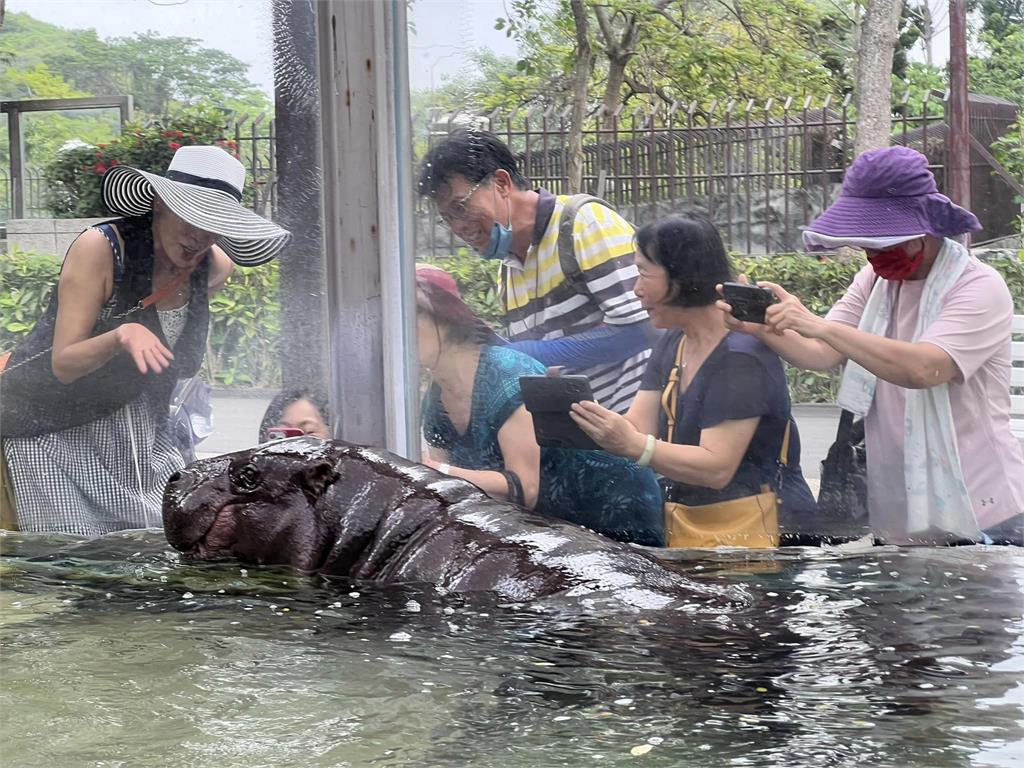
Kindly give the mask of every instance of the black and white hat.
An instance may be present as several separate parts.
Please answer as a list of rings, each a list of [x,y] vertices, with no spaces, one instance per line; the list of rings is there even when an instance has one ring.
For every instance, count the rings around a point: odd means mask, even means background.
[[[273,259],[292,237],[289,232],[241,205],[242,193],[246,173],[243,164],[218,146],[185,146],[177,149],[165,175],[161,176],[127,166],[114,166],[104,174],[102,193],[104,204],[113,212],[127,216],[139,216],[151,211],[154,195],[158,196],[174,214],[195,227],[217,235],[217,243],[236,264],[248,267],[262,264]]]

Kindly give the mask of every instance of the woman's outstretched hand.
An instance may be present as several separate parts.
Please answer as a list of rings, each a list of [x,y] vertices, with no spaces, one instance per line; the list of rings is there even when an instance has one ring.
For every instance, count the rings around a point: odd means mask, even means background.
[[[607,409],[593,401],[584,401],[571,404],[570,416],[581,429],[605,450],[611,453],[633,459],[637,458],[643,453],[646,443],[646,436],[642,434],[625,417]]]
[[[718,299],[715,303],[716,308],[723,312],[726,326],[731,330],[747,333],[756,336],[762,334],[766,331],[766,326],[762,324],[742,321],[736,318],[732,313],[732,306],[723,299]],[[750,284],[748,279],[745,274],[740,274],[737,278],[737,282],[744,284]],[[720,283],[716,285],[716,290],[720,296],[724,295],[723,285]],[[766,287],[767,284],[757,283],[761,287]]]
[[[765,281],[760,281],[758,286],[772,290],[778,300],[766,310],[766,327],[772,332],[779,335],[783,334],[785,330],[791,330],[806,338],[820,338],[828,324],[825,319],[815,314],[805,307],[797,296],[793,295],[777,284]]]
[[[119,345],[132,357],[140,373],[159,373],[168,368],[174,356],[172,352],[146,327],[137,323],[126,323],[119,326],[115,331],[115,336]]]

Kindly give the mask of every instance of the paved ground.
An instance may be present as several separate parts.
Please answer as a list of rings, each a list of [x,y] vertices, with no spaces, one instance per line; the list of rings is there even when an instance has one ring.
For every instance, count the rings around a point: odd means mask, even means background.
[[[243,393],[214,390],[213,407],[214,433],[199,446],[201,457],[240,450],[253,446],[257,440],[258,427],[272,394],[264,392]],[[802,463],[804,474],[816,491],[821,461],[835,437],[839,411],[834,405],[798,405],[793,408],[802,442]]]

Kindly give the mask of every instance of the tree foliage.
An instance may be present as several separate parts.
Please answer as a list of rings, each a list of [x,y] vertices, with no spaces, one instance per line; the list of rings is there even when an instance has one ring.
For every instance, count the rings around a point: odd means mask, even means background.
[[[590,45],[597,55],[590,90],[590,107],[615,104],[628,109],[634,106],[710,100],[724,96],[762,100],[783,95],[823,95],[837,90],[833,72],[818,53],[825,14],[812,0],[724,0],[689,2],[681,0],[604,0],[588,3]],[[575,53],[575,29],[568,1],[512,0],[508,17],[497,21],[497,26],[518,40],[521,56],[510,79],[514,87],[488,100],[488,107],[548,106],[568,104]]]
[[[16,52],[14,65],[0,74],[0,96],[6,99],[25,98],[33,95],[28,88],[15,82],[12,73],[29,71],[41,64],[78,91],[101,96],[133,94],[137,110],[152,114],[162,114],[175,106],[207,101],[231,108],[269,107],[269,100],[248,78],[247,65],[225,52],[203,47],[198,39],[183,37],[162,37],[152,32],[107,40],[100,39],[95,30],[69,30],[38,20],[23,12],[8,14],[0,33],[0,48]]]
[[[248,80],[247,65],[224,52],[203,47],[197,39],[182,37],[161,37],[151,32],[121,38],[101,39],[94,30],[69,30],[32,18],[29,13],[8,13],[0,32],[0,50],[14,53],[0,72],[0,97],[4,100],[132,95],[140,117],[162,115],[199,103],[214,104],[224,111],[254,115],[272,110],[269,98]],[[42,166],[71,138],[90,144],[108,142],[117,136],[119,119],[116,110],[28,114],[23,121],[28,165]],[[6,131],[0,138],[0,162],[7,162]]]

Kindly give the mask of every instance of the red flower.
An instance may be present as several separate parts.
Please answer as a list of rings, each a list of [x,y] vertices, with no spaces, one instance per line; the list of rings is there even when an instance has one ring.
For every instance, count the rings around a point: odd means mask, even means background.
[[[110,162],[110,166],[112,167],[118,165],[119,163],[120,162],[116,159],[112,159]]]
[[[167,146],[171,149],[176,151],[177,150],[182,146],[180,143],[173,141],[169,142]]]
[[[100,162],[95,164],[94,169],[97,173],[102,174],[107,171],[107,167],[104,163]]]
[[[165,137],[166,138],[170,138],[175,137],[177,132],[169,130],[166,130],[161,132],[161,136]]]
[[[108,144],[104,143],[100,143],[96,145],[98,146],[97,147],[102,149],[108,146]]]
[[[174,131],[173,133],[175,137],[180,138],[184,137],[185,134],[181,131]]]

